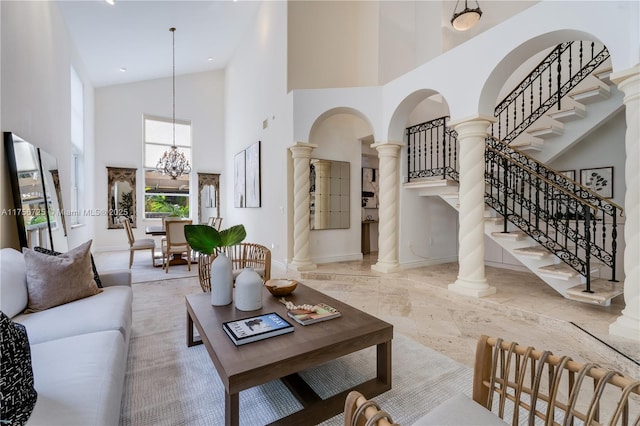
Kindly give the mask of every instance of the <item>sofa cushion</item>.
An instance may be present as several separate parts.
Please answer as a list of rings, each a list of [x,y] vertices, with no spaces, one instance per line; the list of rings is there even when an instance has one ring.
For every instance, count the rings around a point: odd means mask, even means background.
[[[90,252],[91,240],[59,256],[49,256],[27,248],[23,249],[26,267],[27,277],[28,305],[25,312],[28,313],[41,311],[79,299],[95,295],[101,291],[97,286],[93,278],[93,273],[91,269]]]
[[[463,394],[457,394],[441,404],[421,418],[416,421],[413,425],[466,426],[504,426],[506,423],[499,417],[470,398]]]
[[[82,426],[93,425],[118,425],[126,365],[126,351],[120,333],[116,331],[105,331],[64,338],[31,346],[36,389],[39,395],[32,414],[27,425],[63,425],[67,426],[76,425]]]
[[[24,325],[27,329],[32,344],[82,334],[108,330],[120,331],[124,342],[128,344],[129,335],[132,319],[132,304],[133,296],[132,289],[127,286],[105,287],[101,293],[91,297],[81,299],[44,311],[28,314],[17,315],[14,320]]]
[[[103,288],[99,274],[95,265],[94,259],[92,255],[90,255],[91,259],[91,265],[94,279],[98,288]],[[41,247],[34,247],[34,250],[41,253],[54,256],[58,256],[64,253]]]
[[[25,310],[28,300],[28,296],[26,280],[26,271],[24,259],[22,253],[12,248],[3,248],[0,252],[0,310],[11,318]]]
[[[34,386],[34,379],[29,341],[25,327],[14,322],[2,312],[0,312],[0,364],[2,372],[0,379],[0,419],[2,423],[19,425],[24,424],[31,415],[38,396]]]

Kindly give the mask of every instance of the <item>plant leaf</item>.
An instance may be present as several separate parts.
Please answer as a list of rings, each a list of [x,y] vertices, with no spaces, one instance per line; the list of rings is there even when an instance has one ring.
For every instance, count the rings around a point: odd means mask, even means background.
[[[206,225],[185,225],[184,230],[186,239],[193,250],[204,254],[211,255],[216,247],[220,246],[222,241],[220,232],[219,232],[213,227]]]
[[[243,241],[246,236],[246,231],[243,225],[235,225],[220,232],[221,241],[219,245],[227,247],[232,246],[238,244]]]

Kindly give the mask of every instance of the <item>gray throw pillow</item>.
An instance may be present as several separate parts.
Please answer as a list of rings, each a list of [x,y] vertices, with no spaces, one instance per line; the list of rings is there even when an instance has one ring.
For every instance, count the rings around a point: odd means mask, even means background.
[[[23,249],[27,275],[28,304],[25,313],[37,312],[97,294],[102,291],[96,284],[91,266],[91,256],[90,252],[91,240],[59,256],[46,255],[27,248]]]
[[[103,288],[94,260],[93,256],[91,254],[91,263],[94,276],[94,279],[96,283],[99,288]],[[63,253],[52,250],[45,248],[36,246],[34,249],[37,252],[49,255],[56,256],[63,254]]]

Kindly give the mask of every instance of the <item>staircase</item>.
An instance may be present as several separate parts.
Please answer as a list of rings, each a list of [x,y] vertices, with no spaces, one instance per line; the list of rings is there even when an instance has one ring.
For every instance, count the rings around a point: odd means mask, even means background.
[[[591,54],[585,56],[585,43],[569,42],[557,46],[496,108],[497,123],[492,126],[494,136],[487,139],[485,234],[565,298],[605,306],[615,297],[622,293],[622,284],[615,279],[617,217],[623,213],[621,208],[544,165],[577,143],[623,108],[622,95],[607,78],[611,70],[598,68],[609,58],[605,47],[589,43]],[[456,132],[446,127],[447,116],[407,129],[409,180],[403,187],[417,191],[420,196],[439,196],[454,208],[459,209],[457,186],[458,177]],[[544,91],[542,81],[549,84]],[[579,62],[580,68],[573,70]],[[557,76],[550,71],[557,70]]]

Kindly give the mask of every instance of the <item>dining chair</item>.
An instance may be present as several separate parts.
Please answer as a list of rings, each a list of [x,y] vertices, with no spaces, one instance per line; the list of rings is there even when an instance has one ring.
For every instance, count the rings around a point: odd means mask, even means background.
[[[212,227],[219,231],[220,231],[221,227],[222,219],[221,217],[209,217],[207,224]]]
[[[184,230],[185,225],[192,225],[192,219],[176,219],[174,220],[165,220],[166,240],[163,241],[162,251],[163,259],[163,266],[167,274],[168,272],[171,260],[173,256],[186,254],[186,259],[189,272],[191,265],[191,249],[185,237]]]
[[[137,250],[150,250],[151,254],[152,266],[155,266],[154,259],[155,245],[155,241],[150,238],[136,240],[134,235],[130,221],[127,217],[121,217],[120,220],[126,232],[129,245],[130,254],[129,261],[129,269],[131,269],[134,257],[134,252]]]

